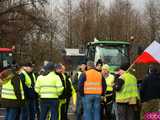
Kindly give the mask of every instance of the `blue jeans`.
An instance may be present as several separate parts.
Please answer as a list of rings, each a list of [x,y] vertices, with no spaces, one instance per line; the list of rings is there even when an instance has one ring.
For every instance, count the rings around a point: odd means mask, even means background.
[[[21,115],[22,118],[20,119],[25,120],[29,120],[27,119],[31,120],[35,120],[35,100],[28,100],[25,105],[25,106],[22,107],[22,117]]]
[[[82,96],[80,96],[77,92],[77,98],[76,111],[76,120],[82,120],[83,108]]]
[[[100,104],[101,100],[101,95],[86,95],[83,97],[83,101],[84,115],[84,120],[99,120],[101,119],[100,115],[101,117],[100,111],[101,113],[101,102]]]
[[[16,120],[17,118],[16,117],[18,116],[19,112],[19,108],[7,108],[6,111],[5,120]]]
[[[57,120],[58,118],[58,100],[44,100],[40,102],[40,110],[41,108],[40,116],[40,120],[46,120],[47,115],[50,110],[51,114],[51,119],[49,120]]]

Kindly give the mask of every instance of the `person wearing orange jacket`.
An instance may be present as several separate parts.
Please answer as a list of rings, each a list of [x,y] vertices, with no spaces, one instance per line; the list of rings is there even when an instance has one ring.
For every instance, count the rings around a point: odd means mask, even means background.
[[[88,61],[87,64],[87,71],[83,73],[80,77],[78,85],[78,89],[80,93],[83,97],[83,101],[84,115],[84,120],[100,120],[101,118],[101,94],[102,96],[105,92],[106,88],[106,84],[105,80],[102,75],[101,73],[96,70],[95,71],[94,62],[92,61]]]

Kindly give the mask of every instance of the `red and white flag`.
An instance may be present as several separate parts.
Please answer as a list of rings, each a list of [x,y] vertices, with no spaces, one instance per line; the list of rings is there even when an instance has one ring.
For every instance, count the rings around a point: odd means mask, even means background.
[[[160,63],[160,44],[158,42],[154,41],[144,50],[144,51],[141,55],[137,57],[137,59],[133,62],[136,63]]]

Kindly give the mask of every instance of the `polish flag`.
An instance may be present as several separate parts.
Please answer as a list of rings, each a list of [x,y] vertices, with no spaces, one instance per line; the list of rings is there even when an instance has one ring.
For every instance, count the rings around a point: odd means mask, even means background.
[[[160,63],[160,44],[158,42],[154,41],[144,50],[144,51],[141,55],[137,57],[137,59],[133,62],[136,63]]]

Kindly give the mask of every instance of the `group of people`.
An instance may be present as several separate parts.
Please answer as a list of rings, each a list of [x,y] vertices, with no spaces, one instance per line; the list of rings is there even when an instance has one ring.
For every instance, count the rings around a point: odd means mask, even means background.
[[[34,72],[33,64],[29,63],[23,64],[24,65],[13,64],[4,69],[0,74],[0,84],[2,85],[1,92],[1,107],[6,108],[5,120],[47,120],[68,120],[67,114],[70,102],[71,96],[73,99],[73,105],[76,106],[76,120],[139,120],[140,116],[139,114],[140,108],[142,108],[141,119],[143,120],[146,112],[149,112],[160,109],[156,106],[152,109],[148,109],[148,106],[156,102],[160,104],[160,94],[157,92],[159,88],[160,84],[160,75],[157,70],[153,66],[149,68],[148,72],[140,87],[137,83],[137,78],[128,70],[129,64],[125,64],[121,66],[113,73],[111,73],[111,69],[109,65],[105,64],[101,61],[97,61],[96,66],[93,61],[87,61],[87,63],[82,63],[79,67],[78,71],[72,76],[68,75],[65,70],[65,66],[62,64],[53,64],[51,61],[42,66],[41,70],[37,73]],[[138,106],[141,100],[142,103],[142,107]]]
[[[78,78],[73,79],[73,86],[78,86],[77,91],[77,110],[76,112],[77,116],[76,120],[140,120],[144,120],[145,116],[147,112],[159,111],[160,107],[158,105],[160,102],[160,95],[157,89],[160,89],[160,75],[157,70],[155,65],[149,68],[147,74],[144,79],[139,83],[137,79],[134,74],[130,70],[128,72],[129,64],[124,64],[117,68],[115,72],[111,74],[111,69],[109,65],[102,63],[102,61],[97,61],[96,65],[94,65],[93,61],[88,61],[87,64],[82,63],[78,72]]]
[[[128,64],[126,64],[122,66],[116,71],[115,75],[111,74],[109,65],[105,64],[104,64],[100,61],[97,62],[95,66],[93,61],[88,61],[86,65],[84,64],[81,65],[81,75],[78,75],[78,82],[77,103],[77,120],[107,120],[105,119],[112,120],[135,120],[134,111],[134,107],[137,103],[140,98],[139,95],[137,84],[137,80],[134,75],[126,71],[129,67]],[[76,82],[73,82],[73,86],[74,84]]]
[[[4,69],[0,74],[0,82],[2,86],[1,95],[1,107],[7,108],[6,109],[6,111],[5,120],[34,120],[38,119],[39,120],[67,120],[67,114],[68,108],[70,101],[71,96],[73,96],[74,100],[72,101],[75,101],[76,97],[75,93],[70,77],[66,74],[65,70],[65,66],[62,64],[53,64],[52,62],[48,62],[46,65],[44,65],[38,74],[34,73],[33,65],[31,63],[27,63],[21,66],[17,64],[11,65]]]

